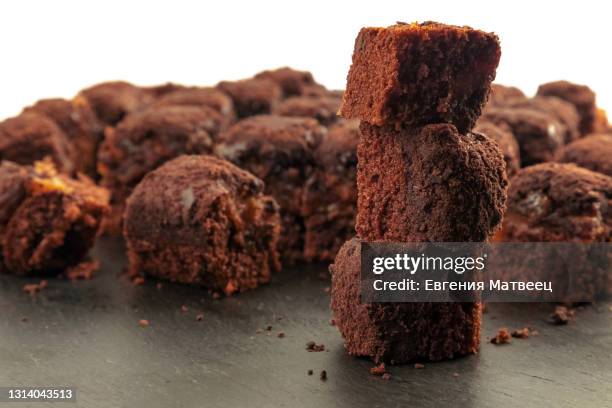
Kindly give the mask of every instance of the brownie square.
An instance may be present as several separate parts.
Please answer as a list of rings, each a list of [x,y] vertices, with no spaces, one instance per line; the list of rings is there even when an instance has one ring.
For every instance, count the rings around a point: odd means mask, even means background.
[[[576,84],[566,81],[556,81],[539,85],[536,95],[547,96],[554,96],[565,100],[573,104],[576,108],[580,117],[580,123],[579,128],[582,136],[593,132],[596,126],[597,118],[596,95],[588,86]]]
[[[363,28],[356,39],[352,63],[348,76],[347,85],[340,113],[344,118],[354,118],[379,126],[410,127],[432,123],[449,123],[455,125],[462,134],[472,129],[487,99],[500,57],[500,46],[496,35],[469,28],[427,22],[425,23],[399,24],[384,28]]]
[[[297,117],[308,117],[316,119],[325,126],[329,126],[336,122],[338,118],[337,113],[341,103],[341,99],[333,96],[297,96],[286,99],[276,106],[272,113],[282,116]]]
[[[83,98],[87,100],[99,119],[106,125],[114,126],[130,113],[139,111],[147,107],[154,99],[154,92],[123,81],[114,81],[101,83],[85,89],[79,92],[77,98]]]
[[[305,259],[309,261],[332,261],[342,244],[355,235],[355,221],[357,201],[356,175],[357,169],[357,146],[360,134],[359,129],[359,120],[344,120],[340,119],[338,123],[330,127],[327,135],[315,151],[315,171],[306,184],[304,194],[303,212],[305,225],[304,254]]]
[[[317,86],[311,73],[307,71],[302,71],[287,67],[283,67],[272,70],[265,70],[255,75],[255,78],[260,79],[266,79],[271,80],[279,85],[283,92],[284,97],[302,95],[309,90],[310,90]]]
[[[233,101],[237,116],[239,119],[261,114],[270,114],[275,106],[283,97],[282,87],[270,79],[262,78],[258,79],[254,78],[235,81],[223,81],[217,84],[217,88],[229,95]]]
[[[573,163],[581,167],[612,177],[612,134],[594,134],[577,140],[561,149],[558,153],[556,161],[564,163]]]
[[[32,166],[23,166],[4,160],[0,166],[0,263],[5,271],[19,275],[46,275],[57,274],[81,262],[94,243],[104,216],[108,211],[108,192],[94,184],[88,179],[76,180],[57,172],[50,161],[36,163]]]
[[[127,242],[130,272],[207,288],[214,292],[222,292],[228,295],[254,288],[269,281],[271,272],[279,270],[277,247],[280,229],[278,207],[274,200],[263,193],[264,186],[261,180],[224,160],[206,155],[178,157],[148,174],[136,188],[128,200],[125,214],[124,235]]]

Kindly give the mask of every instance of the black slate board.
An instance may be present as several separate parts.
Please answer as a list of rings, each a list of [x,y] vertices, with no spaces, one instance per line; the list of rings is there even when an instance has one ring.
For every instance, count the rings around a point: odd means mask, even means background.
[[[58,403],[53,407],[330,407],[402,407],[612,407],[612,310],[609,302],[579,310],[574,323],[560,328],[545,322],[553,305],[490,305],[484,320],[482,348],[478,355],[443,363],[426,363],[424,370],[409,366],[391,367],[392,378],[389,382],[369,374],[370,361],[347,356],[336,328],[330,325],[328,282],[319,277],[327,269],[325,265],[312,265],[284,271],[275,277],[273,284],[255,291],[215,301],[203,290],[164,283],[160,291],[152,281],[136,287],[120,274],[126,262],[120,241],[102,240],[93,252],[102,262],[102,269],[92,281],[73,282],[50,279],[49,287],[33,298],[21,291],[22,284],[35,281],[0,275],[0,386],[76,386],[78,404]],[[538,330],[541,335],[524,340],[514,339],[512,345],[494,346],[486,341],[501,327],[519,328],[529,326]],[[305,343],[311,340],[325,344],[328,352],[306,352]],[[138,327],[139,319],[149,319],[150,327]],[[255,332],[272,324],[270,335]],[[329,378],[323,383],[318,375],[324,368]],[[286,333],[284,338],[276,337],[279,331]],[[31,405],[22,403],[9,405],[23,407]],[[205,320],[195,321],[200,312]],[[183,304],[189,308],[187,312],[180,311]],[[315,375],[306,375],[311,368]]]

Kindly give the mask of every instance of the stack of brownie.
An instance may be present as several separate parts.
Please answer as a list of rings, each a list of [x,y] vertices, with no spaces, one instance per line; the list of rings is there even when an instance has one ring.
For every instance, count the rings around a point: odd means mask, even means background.
[[[414,360],[442,360],[476,352],[479,346],[481,307],[480,303],[360,303],[360,241],[397,242],[478,242],[487,240],[501,221],[506,197],[505,163],[496,143],[484,135],[472,131],[486,101],[500,56],[499,42],[495,35],[472,29],[429,22],[420,24],[399,24],[385,28],[363,28],[356,39],[353,60],[340,113],[346,118],[361,120],[358,150],[358,196],[356,228],[358,238],[348,241],[339,252],[332,267],[332,307],[337,325],[345,340],[345,346],[350,354],[371,357],[375,362],[403,363]]]

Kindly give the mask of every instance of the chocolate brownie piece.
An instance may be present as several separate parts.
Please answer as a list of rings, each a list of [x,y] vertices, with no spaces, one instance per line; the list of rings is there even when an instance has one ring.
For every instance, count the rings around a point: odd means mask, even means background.
[[[316,170],[306,183],[302,210],[305,220],[304,256],[307,261],[332,261],[342,244],[355,235],[355,222],[357,199],[356,180],[357,158],[357,146],[360,134],[359,129],[359,120],[344,120],[340,119],[338,123],[329,127],[327,135],[315,151]]]
[[[222,119],[219,113],[211,108],[200,106],[164,106],[150,109],[130,115],[115,128],[107,128],[105,138],[98,151],[98,170],[101,176],[100,184],[111,191],[112,214],[105,222],[105,231],[112,234],[119,234],[121,230],[121,220],[125,201],[132,190],[146,174],[165,162],[183,154],[204,154],[212,152],[213,140],[212,134],[218,131]]]
[[[82,98],[77,98],[70,100],[56,98],[40,100],[33,105],[24,109],[24,112],[34,112],[45,116],[53,121],[61,128],[71,144],[73,153],[71,158],[76,170],[95,179],[97,177],[96,164],[96,158],[98,145],[103,137],[103,127],[86,99]]]
[[[338,118],[337,114],[341,101],[339,98],[327,96],[297,96],[288,98],[275,107],[273,113],[281,116],[300,117],[309,117],[317,119],[323,125],[328,126],[334,123]]]
[[[497,142],[506,164],[506,172],[508,179],[515,175],[521,167],[520,152],[520,148],[509,127],[504,124],[499,125],[499,126],[485,120],[479,120],[474,130],[475,133],[481,133]]]
[[[518,99],[514,98],[507,100],[505,107],[512,108],[522,108],[529,109],[548,114],[564,125],[566,131],[564,139],[565,143],[569,143],[579,138],[580,134],[579,125],[580,127],[580,118],[576,109],[572,104],[562,99],[556,97],[536,96],[536,97],[525,99]]]
[[[267,114],[271,113],[274,107],[282,98],[282,88],[275,82],[269,79],[246,79],[237,81],[223,81],[217,84],[217,88],[229,95],[233,102],[238,119],[261,114]]]
[[[280,227],[278,207],[274,200],[263,193],[264,185],[261,180],[224,160],[207,155],[180,156],[146,175],[128,199],[125,216],[124,235],[127,242],[130,270],[134,274],[143,274],[162,279],[205,287],[215,292],[223,292],[228,295],[254,288],[269,281],[271,273],[280,269],[277,250]]]
[[[544,163],[524,169],[512,180],[509,190],[508,205],[503,225],[503,241],[522,242],[576,241],[589,242],[608,242],[612,240],[612,178],[571,164],[561,163]]]
[[[191,88],[186,88],[166,93],[158,98],[153,104],[153,106],[204,106],[212,108],[221,114],[223,118],[223,128],[227,127],[235,121],[236,116],[232,100],[227,94],[218,89],[211,87],[195,87]]]
[[[580,123],[579,128],[582,136],[593,132],[596,120],[596,95],[588,86],[576,84],[566,81],[556,81],[540,85],[537,91],[537,95],[558,97],[572,103],[576,108],[580,117]]]
[[[612,177],[612,134],[595,134],[584,137],[566,146],[559,152],[557,162],[572,163],[596,172],[602,173]]]
[[[557,256],[549,256],[539,268],[541,280],[554,282],[554,289],[563,291],[563,283],[572,282],[568,293],[557,292],[557,296],[563,296],[563,300],[569,302],[595,300],[612,292],[612,259],[607,248],[585,245],[596,242],[612,242],[612,178],[571,164],[559,163],[543,163],[523,169],[513,178],[508,195],[508,208],[505,215],[499,240],[510,242],[576,242],[570,251],[563,246]],[[505,261],[504,280],[528,280],[534,268],[543,263],[535,249],[524,258]],[[537,298],[543,295],[533,294]],[[554,261],[557,266],[551,266]]]
[[[482,119],[498,125],[506,124],[511,130],[520,147],[521,163],[523,167],[539,163],[553,160],[557,152],[565,144],[566,130],[564,125],[548,114],[525,108],[492,108],[486,110],[483,115]]]
[[[108,82],[101,83],[85,89],[80,92],[77,98],[85,98],[89,103],[99,118],[104,124],[114,126],[129,114],[143,109],[154,100],[154,93],[130,83],[121,81]]]
[[[452,123],[463,133],[472,129],[488,97],[490,85],[494,78],[501,53],[497,36],[467,27],[459,27],[430,22],[425,23],[399,24],[384,28],[363,28],[356,39],[352,63],[348,76],[347,85],[340,113],[344,118],[354,118],[379,126],[411,127],[433,123]]]
[[[491,84],[491,89],[488,102],[486,107],[504,107],[510,101],[525,101],[528,99],[526,95],[519,88],[511,86],[506,86],[499,84],[493,83],[495,84]]]
[[[45,116],[34,112],[27,112],[0,122],[0,160],[8,160],[20,164],[30,164],[48,157],[52,160],[60,171],[68,174],[73,173],[75,167],[72,160],[74,156],[73,147],[69,142],[65,134],[52,120]]]
[[[356,225],[358,236],[365,240],[385,240],[403,242],[478,242],[487,240],[501,221],[505,203],[507,181],[503,157],[496,143],[487,137],[476,133],[460,134],[454,126],[446,124],[429,125],[419,129],[399,130],[375,126],[361,122],[361,138],[358,148],[359,163],[357,176],[359,204]]]
[[[23,166],[4,160],[0,166],[0,240],[1,254],[0,263],[4,271],[19,275],[57,274],[81,262],[94,243],[103,217],[108,210],[108,193],[103,189],[94,185],[89,179],[76,180],[58,173],[50,161],[36,163],[32,166]]]
[[[311,73],[306,71],[301,71],[288,67],[283,67],[273,70],[265,70],[255,75],[255,78],[272,80],[281,87],[285,97],[301,95],[308,89],[312,89],[313,86],[317,85]]]
[[[304,237],[304,222],[302,214],[304,186],[313,173],[315,165],[314,152],[326,133],[326,129],[315,120],[310,118],[295,118],[270,115],[260,115],[240,121],[221,134],[215,152],[220,156],[229,160],[263,180],[266,186],[266,192],[275,198],[281,209],[282,234],[279,246],[283,262],[291,263],[303,259]]]
[[[335,323],[345,340],[345,346],[349,354],[356,356],[368,356],[377,363],[401,364],[417,360],[427,360],[436,361],[475,353],[479,349],[481,314],[481,303],[360,303],[361,275],[360,265],[361,259],[359,239],[352,239],[343,245],[330,269],[332,273],[332,294],[331,307],[333,311]]]

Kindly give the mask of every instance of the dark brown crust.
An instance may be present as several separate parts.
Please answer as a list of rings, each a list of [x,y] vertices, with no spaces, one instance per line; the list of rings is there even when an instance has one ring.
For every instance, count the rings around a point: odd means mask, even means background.
[[[82,97],[87,100],[100,120],[104,123],[108,125],[114,126],[129,114],[142,110],[152,102],[154,98],[154,93],[130,83],[122,81],[109,82],[101,83],[85,89],[80,92],[77,98]]]
[[[278,207],[273,199],[263,194],[264,183],[249,173],[238,168],[227,161],[206,155],[194,156],[182,156],[167,163],[147,175],[134,191],[127,202],[124,233],[127,242],[131,272],[204,287],[227,294],[254,288],[270,280],[270,274],[280,268],[276,246],[280,229]]]
[[[565,100],[571,103],[575,106],[580,118],[580,123],[579,128],[582,135],[585,135],[594,132],[597,118],[596,95],[588,86],[576,84],[566,81],[556,81],[540,85],[537,91],[537,95],[548,96],[555,96]]]
[[[472,129],[487,99],[501,54],[498,38],[493,34],[469,28],[432,23],[418,24],[397,24],[386,28],[363,28],[356,39],[352,65],[348,74],[347,87],[340,112],[342,117],[359,119],[378,126],[412,127],[432,123],[452,123],[463,133]]]
[[[88,179],[76,180],[57,174],[51,164],[36,164],[34,168],[5,161],[0,166],[0,202],[2,209],[0,223],[0,240],[2,269],[10,273],[25,275],[55,274],[79,263],[93,245],[103,217],[108,211],[108,195],[106,191],[96,186]]]
[[[70,100],[56,98],[40,100],[33,105],[24,109],[24,112],[34,112],[45,116],[57,124],[63,131],[72,145],[72,155],[71,159],[74,164],[76,171],[81,172],[95,179],[97,177],[96,164],[97,148],[103,137],[103,127],[86,99],[82,98],[77,98]]]
[[[375,303],[363,304],[359,302],[360,296],[361,273],[360,266],[360,244],[358,239],[353,239],[344,244],[330,269],[332,273],[332,297],[331,306],[336,324],[345,340],[345,347],[350,355],[370,357],[377,363],[401,364],[417,360],[428,360],[435,361],[457,357],[477,352],[479,347],[481,312],[481,304],[467,303]]]
[[[597,135],[591,135],[578,140],[564,147],[558,154],[556,161],[566,163],[573,163],[577,165],[606,175],[612,177],[612,134],[601,134]]]
[[[115,234],[121,232],[121,217],[125,200],[136,185],[146,174],[165,162],[183,154],[196,154],[211,153],[213,144],[212,133],[218,131],[222,119],[219,113],[211,108],[191,106],[164,106],[146,110],[129,116],[115,128],[107,128],[104,142],[101,144],[98,154],[98,170],[101,176],[100,184],[112,192],[111,203],[113,207],[113,214],[105,223],[105,231]]]
[[[566,130],[565,126],[551,115],[530,109],[522,108],[492,108],[486,110],[482,116],[482,120],[491,122],[497,125],[507,125],[511,130],[520,147],[521,165],[524,167],[539,163],[553,160],[558,151],[565,144]]]
[[[326,129],[313,119],[284,117],[272,115],[260,115],[240,121],[225,132],[220,135],[215,151],[219,156],[223,157],[260,178],[266,183],[266,193],[274,197],[280,206],[283,231],[279,245],[284,262],[289,263],[302,259],[303,255],[304,224],[302,214],[302,206],[304,185],[312,174],[315,166],[314,151],[325,136]]]
[[[443,124],[426,126],[419,130],[399,131],[373,126],[362,122],[360,127],[362,135],[358,149],[358,212],[356,226],[357,233],[364,240],[384,240],[404,242],[477,242],[487,240],[500,223],[505,206],[507,180],[503,158],[496,143],[485,136],[478,134],[460,135],[454,126]]]
[[[268,79],[273,81],[278,84],[281,88],[285,97],[288,97],[298,95],[303,95],[308,89],[312,89],[312,86],[316,85],[312,75],[310,72],[296,70],[289,67],[282,67],[277,69],[263,71],[255,75],[255,78],[262,79]]]
[[[217,88],[229,95],[233,102],[236,113],[238,118],[244,118],[255,115],[271,113],[275,105],[281,100],[283,95],[281,87],[275,82],[269,79],[248,79],[236,81],[223,81],[217,84]]]
[[[337,252],[343,243],[355,235],[355,222],[357,198],[356,180],[357,158],[357,146],[360,134],[359,129],[359,121],[340,119],[338,123],[330,127],[327,135],[315,151],[316,170],[308,180],[305,187],[302,213],[305,219],[304,256],[307,261],[332,261]]]
[[[504,241],[541,242],[559,241],[604,242],[612,242],[612,178],[571,164],[544,163],[522,169],[513,179],[509,189],[508,200],[508,209],[505,217],[502,237]]]
[[[0,160],[7,160],[26,165],[47,157],[51,159],[59,170],[68,174],[73,173],[75,168],[72,158],[74,156],[72,147],[63,131],[49,118],[40,114],[32,112],[27,112],[0,122]]]
[[[481,133],[494,140],[498,145],[503,155],[506,166],[506,173],[509,180],[513,176],[518,172],[521,167],[520,152],[520,148],[509,127],[503,124],[499,125],[499,126],[485,120],[479,120],[474,130],[475,133]]]
[[[273,113],[281,116],[298,117],[308,117],[316,119],[322,124],[328,127],[338,120],[337,112],[340,106],[341,101],[339,98],[326,96],[315,97],[309,96],[297,96],[288,98],[279,104],[273,111]]]

